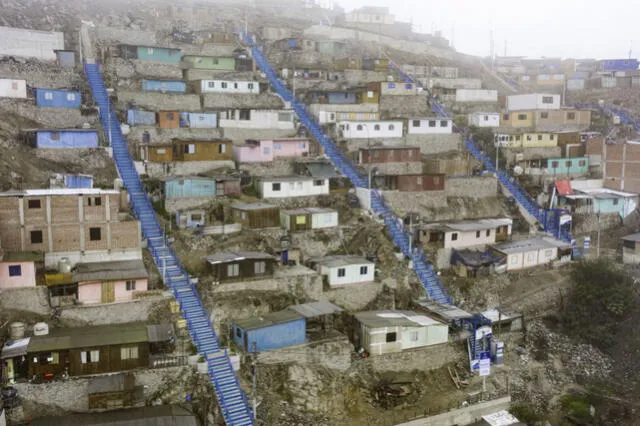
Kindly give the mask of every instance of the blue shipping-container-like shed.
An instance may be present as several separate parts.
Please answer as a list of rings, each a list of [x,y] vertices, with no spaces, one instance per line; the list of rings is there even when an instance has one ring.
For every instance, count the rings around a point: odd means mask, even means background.
[[[177,198],[200,197],[212,197],[216,196],[216,180],[212,178],[196,177],[172,177],[164,179],[164,186],[163,184],[165,198]]]
[[[82,100],[80,92],[62,90],[46,89],[36,89],[36,105],[40,107],[72,108],[80,108]]]
[[[186,112],[181,114],[181,122],[186,126],[192,128],[217,128],[217,113],[190,113]]]
[[[72,175],[68,174],[64,176],[64,188],[93,188],[93,176],[89,175]]]
[[[173,81],[151,80],[142,80],[142,90],[145,91],[175,92],[176,93],[186,93],[186,83],[181,81]]]
[[[156,113],[152,112],[139,110],[129,109],[127,112],[127,123],[130,125],[150,125],[152,126],[156,124]]]
[[[286,310],[269,314],[262,317],[253,317],[235,321],[233,327],[233,334],[236,345],[247,352],[259,352],[281,348],[305,343],[306,335],[306,318],[294,311],[290,310]]]
[[[612,59],[608,60],[602,60],[601,65],[601,71],[618,71],[637,70],[639,66],[639,62],[638,59]]]
[[[97,148],[99,144],[98,132],[95,130],[73,129],[65,130],[42,130],[36,131],[35,144],[35,148],[48,149],[89,148]]]

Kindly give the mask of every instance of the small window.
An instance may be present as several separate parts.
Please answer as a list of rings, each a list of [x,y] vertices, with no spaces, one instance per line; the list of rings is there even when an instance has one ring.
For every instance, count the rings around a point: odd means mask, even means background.
[[[250,120],[251,111],[247,109],[244,109],[239,111],[239,119],[247,121]]]
[[[413,120],[412,122],[412,126],[415,127],[420,127],[420,120]]]
[[[557,161],[552,161],[552,168],[558,168],[559,164],[559,162]]]
[[[222,154],[226,153],[226,144],[222,143],[218,146],[218,150],[220,154]]]
[[[553,141],[555,139],[555,135],[552,134],[549,136],[551,141]]]
[[[270,147],[266,146],[264,147],[263,148],[263,155],[269,155],[271,151]]]
[[[568,113],[567,114],[567,119],[570,120],[575,120],[576,116],[575,112],[570,112]]]
[[[504,121],[508,121],[510,119],[510,115],[508,114],[503,114],[503,119]]]
[[[97,227],[92,227],[94,228],[90,228],[90,241],[100,241],[101,239],[101,228]]]
[[[12,82],[11,85],[11,89],[14,90],[18,90],[18,83],[16,82]]]
[[[374,131],[380,131],[380,125],[376,124],[375,126],[374,124]]]
[[[174,113],[172,112],[168,112],[170,113],[166,113],[166,120],[174,120],[175,118]]]
[[[396,342],[397,338],[397,333],[395,332],[389,332],[391,333],[386,333],[386,342],[389,343]]]
[[[221,82],[221,88],[226,89],[228,87],[228,83],[226,82]]]
[[[486,237],[490,237],[491,233],[491,230],[486,230]]]
[[[60,136],[60,132],[51,132],[51,140],[59,141],[61,137]]]
[[[99,362],[100,356],[99,357],[100,351],[98,350],[92,350],[90,351],[84,351],[80,352],[81,358],[81,363],[84,364],[91,363],[95,363]]]
[[[236,82],[234,82],[234,89],[238,89],[238,83]]]
[[[67,97],[67,101],[75,101],[76,97],[76,95],[72,93],[68,93],[70,94],[67,94],[66,99]]]
[[[230,264],[228,265],[227,266],[227,276],[230,277],[234,277],[239,276],[239,264]]]
[[[363,129],[363,125],[360,125],[360,124],[356,126],[356,130],[358,131],[362,131]]]
[[[572,161],[566,161],[565,163],[566,167],[572,167]]]
[[[43,233],[40,229],[36,231],[31,231],[30,234],[30,238],[31,244],[41,244],[43,241]]]
[[[392,124],[389,124],[388,129],[389,131],[393,131],[395,128],[396,127]]]
[[[147,48],[147,54],[149,55],[153,55],[154,51],[154,49],[152,48]]]
[[[586,165],[586,160],[579,160],[579,167],[585,167]]]
[[[361,266],[360,269],[360,275],[367,275],[368,273],[368,266]]]
[[[292,121],[292,114],[290,113],[278,113],[278,121],[283,122],[287,122]]]
[[[553,104],[553,97],[551,96],[543,96],[542,99],[542,103],[545,104]]]
[[[412,342],[416,342],[418,341],[419,333],[416,331],[409,333],[409,340]]]
[[[346,276],[346,272],[345,268],[339,268],[337,271],[337,276],[340,277],[344,277]]]
[[[542,119],[548,119],[548,112],[541,112],[540,117]]]
[[[436,127],[436,121],[434,120],[430,120],[428,123],[429,127]]]
[[[448,126],[448,122],[447,120],[443,120],[441,121],[440,122],[440,127],[446,127]]]
[[[531,135],[527,135],[527,141],[532,141],[532,136]]]
[[[156,154],[161,155],[166,154],[166,149],[162,148],[157,148],[156,150]]]
[[[527,118],[527,114],[518,114],[517,117],[518,120],[523,121],[521,120],[526,120]]]
[[[481,234],[481,233],[480,231],[476,231],[476,238],[480,238]]]
[[[134,280],[127,280],[126,283],[126,290],[129,291],[135,291],[136,289],[136,281]]]
[[[549,250],[545,250],[545,258],[549,259],[550,258],[553,256],[553,250],[551,249],[547,249]]]
[[[395,89],[396,87],[397,86],[393,83],[388,83],[388,88],[391,89]]]
[[[313,186],[324,186],[324,180],[314,180],[313,182]]]
[[[281,183],[272,183],[272,191],[276,191],[276,192],[281,190]]]
[[[219,62],[218,58],[213,58],[212,60],[212,64],[217,65],[219,64]]]
[[[139,356],[138,347],[122,347],[121,350],[121,360],[138,359]]]
[[[618,200],[617,198],[613,200],[613,205],[618,205],[619,203],[619,198]]]
[[[254,274],[258,275],[259,274],[264,274],[266,271],[266,262],[264,261],[254,262]]]
[[[254,88],[254,83],[248,83],[247,86],[248,89],[251,90]]]
[[[488,121],[489,119],[489,118],[486,114],[483,119],[484,121]]]
[[[543,139],[543,135],[538,135],[537,137],[538,141],[542,141]]]
[[[243,337],[242,336],[242,332],[240,328],[236,328],[236,336],[239,338]]]
[[[373,98],[374,96],[374,92],[372,91],[367,91],[367,98]]]
[[[29,199],[28,202],[28,208],[31,209],[40,209],[41,207],[41,200],[37,199]]]
[[[53,93],[51,92],[45,92],[44,95],[45,100],[53,100]]]
[[[406,85],[405,83],[405,89],[409,90],[413,88],[413,85],[411,83],[407,83]]]
[[[8,270],[10,278],[11,277],[15,277],[20,276],[22,275],[21,270],[21,265],[9,265]]]
[[[516,135],[515,138],[516,141],[520,141],[521,137],[520,135]]]
[[[458,240],[458,233],[452,233],[451,238],[452,241],[454,241]]]
[[[209,81],[207,84],[208,87],[211,88],[215,88],[215,82],[213,81]]]

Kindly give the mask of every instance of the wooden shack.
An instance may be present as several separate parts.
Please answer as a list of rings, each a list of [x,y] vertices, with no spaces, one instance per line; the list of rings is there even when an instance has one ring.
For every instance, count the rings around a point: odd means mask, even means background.
[[[180,128],[180,113],[176,111],[161,111],[157,113],[157,120],[159,128]]]
[[[277,206],[265,203],[238,203],[231,206],[231,214],[234,222],[242,224],[243,228],[254,229],[260,229],[280,226],[280,208]]]
[[[259,252],[248,252],[224,252],[205,257],[206,262],[215,282],[219,283],[268,278],[273,276],[277,260],[274,256],[267,253]]]

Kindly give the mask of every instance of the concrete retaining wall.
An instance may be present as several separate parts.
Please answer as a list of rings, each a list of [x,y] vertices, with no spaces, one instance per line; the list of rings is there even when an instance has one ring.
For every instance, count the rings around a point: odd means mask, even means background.
[[[321,297],[323,292],[322,276],[307,268],[299,266],[282,271],[277,271],[273,278],[260,280],[255,280],[221,284],[213,288],[213,294],[246,291],[275,291],[284,292],[312,299],[316,299]]]
[[[377,282],[372,283],[356,284],[331,289],[325,292],[325,297],[329,299],[332,302],[350,311],[358,311],[363,309],[372,302],[373,302],[383,289],[383,283]]]
[[[48,291],[46,287],[42,286],[36,287],[11,289],[0,292],[0,307],[4,310],[24,311],[42,315],[49,315],[51,311],[48,298]]]
[[[477,198],[496,197],[498,192],[498,179],[492,176],[471,176],[473,177],[457,178],[446,178],[445,183],[445,194],[450,197],[462,197]]]
[[[172,297],[168,294],[164,297],[156,297],[145,299],[138,299],[127,302],[78,306],[72,306],[63,308],[60,316],[61,320],[79,324],[92,325],[117,324],[133,322],[144,322],[148,321],[150,313],[157,307],[163,305],[168,311],[168,300]]]
[[[279,364],[288,362],[293,363],[319,365],[332,370],[345,371],[351,366],[351,356],[355,349],[344,335],[342,338],[327,338],[326,341],[316,341],[286,348],[259,353],[258,358],[258,363],[263,364]]]
[[[190,209],[202,206],[211,202],[217,199],[219,197],[214,196],[210,197],[190,197],[176,198],[168,199],[164,200],[164,207],[167,212],[172,213],[182,210]]]
[[[468,425],[481,420],[483,416],[503,410],[509,409],[511,401],[511,396],[501,398],[472,405],[433,416],[416,420],[396,425],[399,426],[447,426]]]
[[[37,107],[29,100],[15,101],[17,100],[2,99],[0,102],[0,111],[8,113],[15,113],[44,127],[55,128],[73,128],[88,123],[93,126],[97,123],[97,115],[82,116],[80,109]]]
[[[419,162],[393,163],[387,163],[373,164],[370,166],[378,168],[379,174],[384,175],[397,175],[414,174],[418,174],[422,173],[422,163],[418,161]],[[369,170],[370,165],[366,164],[360,166],[366,170]]]
[[[233,140],[237,144],[241,144],[248,139],[267,140],[277,138],[288,138],[296,136],[296,129],[253,129],[231,128],[221,128],[221,130],[223,137]]]
[[[232,161],[190,161],[186,162],[156,163],[147,163],[143,165],[146,174],[153,178],[160,178],[164,176],[185,176],[208,172],[218,169],[235,169],[235,163]]]
[[[164,64],[138,60],[132,61],[136,73],[142,76],[155,77],[165,79],[174,79],[181,80],[183,76],[183,70],[177,65]]]
[[[277,159],[272,162],[264,163],[242,163],[238,164],[238,170],[249,172],[251,176],[261,177],[272,176],[279,176],[294,175],[294,162],[290,159]]]
[[[246,94],[207,93],[202,95],[203,99],[203,105],[204,109],[214,109],[241,108],[264,109],[280,109],[284,108],[284,104],[280,97],[270,93],[265,92],[258,95]]]
[[[618,227],[622,224],[622,219],[618,213],[607,213],[600,214],[600,219],[598,225],[598,219],[596,214],[592,213],[574,213],[572,216],[572,233],[577,234],[595,232],[599,229],[604,230],[610,229]],[[592,245],[597,241],[592,238]]]
[[[40,63],[32,63],[18,64],[10,62],[0,62],[0,77],[26,80],[27,84],[34,87],[42,88],[69,89],[73,86],[82,87],[84,81],[81,75],[73,70],[59,67],[54,64],[48,64],[44,66]],[[85,103],[88,103],[85,98]]]
[[[403,352],[372,356],[366,360],[376,372],[394,371],[395,372],[410,372],[415,370],[424,371],[429,371],[437,369],[449,364],[458,362],[466,358],[466,352],[460,344],[453,344],[445,343],[414,350]]]
[[[169,110],[188,111],[195,112],[201,110],[200,96],[193,94],[167,94],[151,92],[142,92],[118,91],[117,96],[118,108],[126,109],[129,102],[134,102],[139,107],[146,108],[153,111]]]
[[[93,30],[94,35],[100,40],[110,42],[138,45],[156,46],[156,33],[151,31],[131,30],[122,28],[108,27],[98,27]]]
[[[450,134],[446,135],[407,135],[403,138],[373,139],[352,139],[341,141],[343,148],[350,152],[356,151],[361,148],[378,145],[391,146],[412,146],[419,147],[422,154],[426,155],[443,153],[455,151],[460,151],[462,144],[462,137],[458,134]]]

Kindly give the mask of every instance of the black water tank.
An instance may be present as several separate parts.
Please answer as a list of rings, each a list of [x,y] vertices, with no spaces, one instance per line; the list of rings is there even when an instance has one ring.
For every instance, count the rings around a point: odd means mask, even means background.
[[[7,408],[16,408],[19,404],[18,391],[14,388],[9,386],[1,389],[0,394],[2,402],[2,406],[6,409]]]

